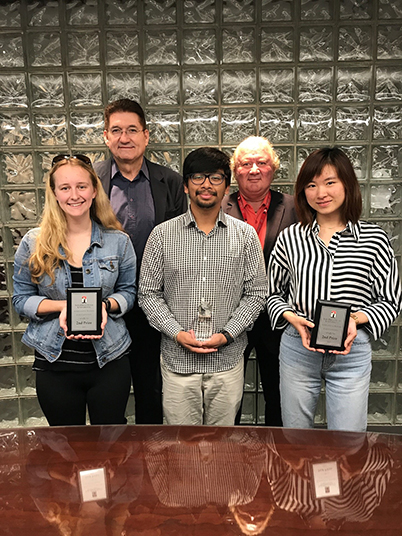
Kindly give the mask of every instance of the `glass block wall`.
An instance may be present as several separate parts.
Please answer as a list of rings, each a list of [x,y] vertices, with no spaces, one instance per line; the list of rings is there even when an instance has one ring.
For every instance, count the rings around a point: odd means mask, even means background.
[[[229,152],[246,136],[257,133],[268,137],[281,155],[281,166],[273,187],[289,193],[301,162],[312,149],[336,143],[347,151],[356,167],[364,198],[364,218],[377,222],[390,234],[400,264],[402,245],[401,233],[402,155],[402,0],[202,0],[106,0],[34,1],[21,0],[0,3],[0,353],[0,426],[45,424],[35,397],[34,377],[31,369],[32,351],[20,344],[25,324],[11,308],[13,255],[23,234],[37,223],[43,207],[43,178],[53,155],[71,151],[84,152],[95,160],[106,156],[102,138],[102,109],[107,102],[124,96],[140,100],[147,112],[151,136],[148,157],[178,170],[187,152],[200,145],[213,145]],[[374,358],[368,421],[377,424],[402,424],[402,325],[400,319],[374,346]],[[262,423],[263,407],[255,360],[251,360],[247,373],[243,422]],[[322,397],[317,422],[326,422]],[[132,398],[128,410],[130,422],[134,422]]]

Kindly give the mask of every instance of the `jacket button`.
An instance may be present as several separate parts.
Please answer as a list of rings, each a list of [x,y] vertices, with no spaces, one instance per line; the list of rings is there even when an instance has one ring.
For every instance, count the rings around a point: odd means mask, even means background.
[[[114,269],[114,265],[113,262],[110,262],[110,265],[111,269]]]
[[[90,269],[86,269],[85,272],[86,274],[90,274],[91,272],[91,270]]]

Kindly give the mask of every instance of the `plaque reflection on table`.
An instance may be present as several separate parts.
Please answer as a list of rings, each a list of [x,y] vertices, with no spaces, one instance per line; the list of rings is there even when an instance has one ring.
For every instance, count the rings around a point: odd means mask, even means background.
[[[102,293],[100,287],[84,287],[80,288],[67,288],[67,335],[100,335],[102,332],[101,328],[102,312]]]
[[[345,343],[350,315],[351,305],[333,301],[326,301],[317,299],[314,322],[315,325],[312,331],[310,346],[318,349],[342,351],[345,350]]]

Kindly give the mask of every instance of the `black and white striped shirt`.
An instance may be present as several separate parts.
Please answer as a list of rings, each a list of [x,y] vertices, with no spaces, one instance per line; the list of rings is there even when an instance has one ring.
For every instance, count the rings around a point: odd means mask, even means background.
[[[283,328],[288,324],[281,315],[286,311],[292,311],[303,317],[313,321],[316,299],[331,300],[351,304],[352,312],[361,311],[365,313],[368,319],[367,329],[376,340],[388,328],[401,312],[402,304],[401,286],[396,259],[387,235],[380,227],[372,223],[360,221],[356,224],[348,223],[345,229],[334,234],[328,246],[318,237],[319,227],[316,221],[311,228],[295,224],[284,230],[279,235],[268,266],[269,295],[268,300],[268,310],[273,328]]]

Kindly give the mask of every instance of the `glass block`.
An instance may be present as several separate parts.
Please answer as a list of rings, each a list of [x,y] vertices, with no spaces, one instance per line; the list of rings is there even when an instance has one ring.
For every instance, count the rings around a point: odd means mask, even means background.
[[[100,74],[70,74],[68,79],[70,96],[70,105],[75,107],[86,106],[102,106],[101,78]]]
[[[262,393],[258,393],[257,398],[257,424],[264,425],[265,423],[265,401],[264,396]]]
[[[280,165],[278,169],[275,174],[275,181],[281,181],[294,182],[295,178],[293,156],[293,148],[280,146],[275,148],[280,160]]]
[[[38,157],[40,172],[40,182],[45,182],[46,178],[46,175],[51,168],[51,163],[53,159],[60,152],[47,152],[47,151],[42,153],[38,153]]]
[[[257,419],[256,416],[256,395],[253,393],[249,393],[245,392],[243,398],[242,411],[241,420],[241,424],[246,424],[251,425],[256,424]]]
[[[400,140],[402,137],[402,107],[398,106],[388,107],[375,107],[374,111],[373,126],[373,139],[381,139]]]
[[[341,146],[341,149],[346,153],[350,160],[352,164],[355,171],[356,175],[359,180],[363,180],[367,178],[368,160],[368,146],[353,145],[351,146]]]
[[[99,65],[99,36],[98,32],[87,32],[83,33],[68,33],[68,52],[69,64],[72,66],[95,66]]]
[[[204,0],[200,3],[199,0],[184,0],[183,4],[184,18],[184,23],[214,23],[216,19],[215,0]]]
[[[0,365],[11,364],[14,362],[13,355],[12,334],[8,332],[0,332]],[[0,373],[2,369],[0,366]]]
[[[66,15],[67,23],[71,25],[96,25],[98,22],[98,4],[97,0],[74,0],[66,2]]]
[[[400,184],[394,183],[395,184],[382,185],[372,185],[370,192],[370,214],[374,216],[379,216],[386,215],[389,217],[400,217],[402,212],[401,195],[402,193]]]
[[[0,400],[0,428],[4,429],[11,428],[15,428],[19,426],[19,413],[18,398],[6,400]]]
[[[58,33],[40,32],[42,33],[33,33],[28,35],[30,43],[29,42],[28,52],[30,64],[35,67],[52,66],[62,66],[61,57],[61,47],[60,34]]]
[[[131,425],[135,424],[135,407],[134,394],[130,393],[126,409],[125,416],[127,420],[127,424]]]
[[[254,0],[223,0],[223,21],[227,23],[232,22],[253,22],[255,18],[255,4]]]
[[[179,113],[149,111],[147,115],[147,122],[150,133],[150,139],[152,144],[160,144],[179,143],[180,138],[179,134],[180,128],[180,118]]]
[[[178,64],[178,59],[177,54],[178,48],[177,39],[177,35],[175,31],[161,29],[160,31],[146,31],[145,48],[145,63],[149,65],[174,65]]]
[[[293,141],[294,137],[294,128],[295,122],[294,111],[293,109],[279,108],[272,108],[268,109],[260,109],[260,135],[264,136],[276,143]]]
[[[23,67],[24,65],[22,41],[21,35],[17,34],[2,34],[0,44],[0,67],[8,68],[13,67]]]
[[[204,109],[200,110],[190,110],[184,112],[184,130],[185,144],[194,144],[204,146],[209,144],[214,145],[218,144],[218,110],[214,109]]]
[[[145,0],[144,3],[145,18],[146,24],[175,24],[177,15],[176,14],[176,0]]]
[[[141,90],[142,86],[141,79],[141,74],[137,72],[115,72],[108,74],[106,79],[108,99],[109,102],[123,98],[129,98],[137,101],[141,101]]]
[[[218,76],[216,71],[200,71],[187,71],[183,73],[184,104],[218,104]]]
[[[216,43],[216,35],[214,30],[185,30],[183,34],[183,64],[190,64],[201,65],[208,64],[213,64],[217,62]]]
[[[329,61],[333,60],[332,29],[329,27],[321,27],[317,26],[300,30],[300,53],[299,51],[300,61]]]
[[[39,144],[44,145],[67,145],[67,139],[66,116],[63,114],[44,114],[42,115],[35,115],[35,128]]]
[[[39,426],[43,427],[49,425],[41,409],[37,397],[28,397],[26,398],[21,398],[21,407],[22,419],[24,426],[31,427]]]
[[[19,394],[26,396],[35,396],[36,394],[35,372],[32,369],[32,365],[23,365],[21,364],[17,366],[18,390]]]
[[[396,397],[396,422],[398,423],[402,423],[402,394],[397,394]]]
[[[6,145],[10,146],[19,145],[30,145],[31,141],[29,118],[28,114],[0,114],[0,145]]]
[[[22,334],[21,332],[14,332],[14,354],[16,357],[17,363],[20,364],[24,363],[28,364],[28,363],[32,364],[34,360],[34,349],[30,348],[21,342]]]
[[[388,19],[393,20],[398,18],[402,18],[402,7],[399,0],[381,0],[379,3],[378,12],[379,18],[384,19]]]
[[[249,360],[247,364],[246,372],[245,376],[244,385],[244,391],[255,392],[256,392],[257,388],[256,377],[257,379],[256,364],[257,364],[255,360]]]
[[[31,26],[57,26],[59,23],[59,2],[55,1],[41,0],[40,1],[30,2],[27,3],[27,8],[28,24]]]
[[[247,63],[255,61],[255,33],[254,28],[239,28],[233,29],[224,29],[222,33],[223,53],[223,63]]]
[[[368,424],[385,423],[390,423],[392,418],[392,394],[371,393],[369,394],[368,409]]]
[[[16,395],[16,381],[15,366],[5,366],[0,368],[0,397],[2,398]]]
[[[37,214],[36,205],[35,192],[31,190],[32,191],[7,191],[7,195],[9,207],[10,219],[14,221],[18,221],[35,220]]]
[[[305,108],[299,110],[298,117],[298,140],[303,141],[329,141],[332,123],[331,108]]]
[[[0,156],[1,170],[6,179],[7,183],[24,185],[23,184],[34,183],[32,154],[20,153],[4,153]]]
[[[376,86],[375,99],[383,101],[395,100],[402,101],[402,73],[400,69],[389,67],[391,68],[377,68],[376,75]]]
[[[293,19],[292,5],[295,3],[291,0],[262,0],[262,21],[289,21]]]
[[[364,102],[368,101],[370,97],[371,67],[365,68],[359,68],[350,67],[346,68],[338,69],[337,74],[337,100],[345,102],[355,101]]]
[[[263,28],[261,34],[261,62],[265,63],[278,62],[288,62],[293,61],[293,57],[294,39],[293,30],[289,28],[284,28],[280,31],[274,31],[267,28]]]
[[[182,173],[181,164],[181,154],[179,149],[175,150],[170,149],[154,149],[148,148],[146,154],[147,158],[151,161],[170,168],[178,172],[178,173]]]
[[[336,113],[335,125],[336,137],[337,140],[355,140],[360,139],[364,140],[368,138],[370,119],[370,113],[368,108],[359,108],[348,106],[350,107],[337,108]]]
[[[7,289],[7,280],[5,263],[1,262],[0,263],[0,293],[6,293]]]
[[[25,75],[22,73],[16,74],[0,75],[0,107],[28,107],[28,102],[26,92]]]
[[[0,27],[19,27],[21,24],[20,12],[21,8],[20,1],[10,1],[8,2],[2,2],[0,5]]]
[[[106,10],[105,8],[106,16],[106,23],[113,26],[122,24],[126,25],[135,24],[137,23],[137,0],[105,0]]]
[[[356,0],[343,0],[340,4],[340,18],[345,20],[350,19],[370,19],[372,16],[372,12],[373,2],[370,0],[359,0],[357,3]]]
[[[333,69],[299,69],[299,75],[298,79],[299,83],[299,102],[331,102],[332,98],[333,84]]]
[[[398,26],[378,26],[377,51],[377,59],[402,59],[402,31],[401,24],[398,24]]]
[[[103,130],[104,122],[102,113],[92,112],[88,112],[86,113],[71,113],[71,128],[73,140],[73,143],[82,144],[103,144]]]
[[[319,396],[314,421],[315,424],[323,424],[326,422],[325,419],[325,396],[321,393]]]
[[[0,327],[7,330],[10,329],[10,307],[9,300],[6,298],[0,298]]]
[[[233,71],[223,71],[221,77],[221,88],[222,102],[225,104],[239,104],[254,103],[256,99],[256,74],[254,70],[235,70]]]
[[[176,105],[179,103],[180,93],[180,80],[178,72],[157,72],[147,72],[145,78],[145,89],[146,101],[148,105]]]
[[[395,384],[395,369],[396,361],[388,361],[382,360],[380,361],[372,361],[372,370],[370,382],[370,389],[380,390],[393,389]]]
[[[329,20],[333,18],[333,2],[329,0],[301,0],[301,20]]]
[[[294,102],[294,73],[293,69],[260,69],[260,102],[264,104],[267,103],[289,103]]]
[[[387,179],[392,178],[396,179],[402,175],[402,147],[397,145],[382,145],[373,147],[372,174],[373,178],[383,178]]]
[[[359,61],[372,59],[372,30],[371,26],[360,26],[356,27],[342,27],[339,31],[339,39],[338,58],[342,61]]]
[[[313,151],[322,147],[322,145],[319,145],[315,147],[297,147],[297,163],[296,161],[297,168],[295,176],[295,179],[301,167],[305,160]]]
[[[226,144],[229,143],[237,144],[247,137],[256,134],[256,124],[255,109],[225,109],[222,112],[221,123],[222,142]]]
[[[129,65],[127,66],[139,65],[138,33],[134,32],[123,32],[119,33],[115,32],[107,32],[106,45],[106,64],[110,66]]]
[[[56,107],[61,107],[65,105],[63,86],[63,75],[48,75],[42,74],[40,75],[31,75],[30,79],[32,95],[32,107],[45,107],[49,106]]]
[[[29,229],[25,227],[11,227],[10,230],[13,246],[13,252],[15,253],[23,237]]]
[[[394,251],[396,255],[400,254],[402,251],[402,221],[385,221],[383,220],[381,221],[374,222],[382,228],[387,234],[389,238]],[[402,345],[402,339],[401,342]]]

